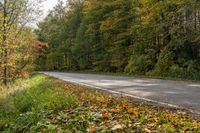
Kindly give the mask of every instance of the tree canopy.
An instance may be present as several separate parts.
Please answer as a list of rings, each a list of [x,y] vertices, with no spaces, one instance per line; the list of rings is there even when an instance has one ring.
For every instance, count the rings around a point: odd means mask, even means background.
[[[38,36],[39,41],[48,42],[49,44],[49,48],[46,54],[36,60],[37,70],[87,70],[109,72],[124,72],[132,74],[163,76],[169,76],[181,78],[196,79],[200,79],[200,33],[200,3],[196,0],[162,0],[158,1],[144,0],[87,0],[71,0],[65,5],[61,2],[56,6],[46,18],[46,19],[38,24],[39,28],[35,31]]]

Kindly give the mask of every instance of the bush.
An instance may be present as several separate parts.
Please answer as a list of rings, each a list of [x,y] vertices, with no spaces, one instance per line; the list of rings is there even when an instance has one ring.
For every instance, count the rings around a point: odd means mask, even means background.
[[[150,75],[154,75],[158,76],[156,75],[162,76],[166,76],[171,66],[173,65],[174,61],[174,57],[173,52],[171,52],[168,48],[164,48],[166,49],[162,50],[160,54],[156,65],[154,70],[148,74]]]
[[[186,75],[187,75],[185,70],[183,69],[185,68],[182,68],[177,65],[172,65],[174,66],[171,66],[168,72],[168,76],[173,77],[179,78],[186,77]]]
[[[167,76],[170,77],[174,77],[182,79],[182,78],[187,79],[196,80],[200,80],[200,74],[199,70],[195,68],[196,66],[191,64],[187,66],[189,67],[184,68],[177,65],[173,65],[172,68],[171,66]]]
[[[131,58],[129,62],[129,63],[125,69],[125,72],[132,74],[144,74],[145,72],[146,60],[145,56],[141,55],[143,56],[138,57],[136,56]]]

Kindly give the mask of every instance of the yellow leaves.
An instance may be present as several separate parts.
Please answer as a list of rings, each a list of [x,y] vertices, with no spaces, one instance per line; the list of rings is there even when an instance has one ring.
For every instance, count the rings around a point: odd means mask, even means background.
[[[93,7],[91,2],[88,1],[84,2],[84,6],[83,4],[84,8],[84,12],[86,12],[86,13],[92,10]]]
[[[85,115],[80,115],[80,118],[84,119],[85,117]]]
[[[105,100],[103,97],[99,96],[97,96],[96,99],[98,102],[104,102]]]
[[[110,18],[106,19],[106,20],[101,22],[100,30],[102,33],[107,31],[107,30],[111,29],[111,28],[113,25],[113,20],[114,22],[113,18]]]

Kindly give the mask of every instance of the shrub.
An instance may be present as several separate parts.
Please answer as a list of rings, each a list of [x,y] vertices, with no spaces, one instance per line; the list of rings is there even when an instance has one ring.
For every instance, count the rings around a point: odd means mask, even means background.
[[[162,50],[160,54],[156,65],[154,70],[148,74],[153,75],[157,75],[161,76],[159,75],[166,76],[167,74],[167,73],[172,65],[173,65],[174,57],[173,52],[171,52],[168,48],[164,48],[166,49]]]
[[[172,65],[174,66],[171,66],[168,72],[168,76],[179,78],[186,77],[186,70],[185,72],[184,68],[182,68],[177,65]]]
[[[138,57],[136,56],[131,58],[129,62],[129,63],[125,69],[125,72],[132,74],[144,74],[145,72],[146,60],[145,56],[141,55],[143,56]]]

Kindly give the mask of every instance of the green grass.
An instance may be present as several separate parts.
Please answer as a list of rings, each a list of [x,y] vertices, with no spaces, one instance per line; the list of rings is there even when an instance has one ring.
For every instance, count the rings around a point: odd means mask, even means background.
[[[75,96],[71,95],[67,95],[63,88],[55,87],[50,81],[45,78],[45,76],[39,75],[35,75],[30,79],[23,81],[24,83],[19,84],[24,88],[17,91],[10,94],[12,95],[6,98],[1,98],[0,107],[0,131],[11,132],[19,132],[26,131],[28,132],[32,126],[37,124],[40,121],[45,118],[49,111],[50,112],[56,112],[63,109],[68,108],[73,108],[78,105],[77,104],[77,100]],[[20,86],[15,86],[18,87]]]

